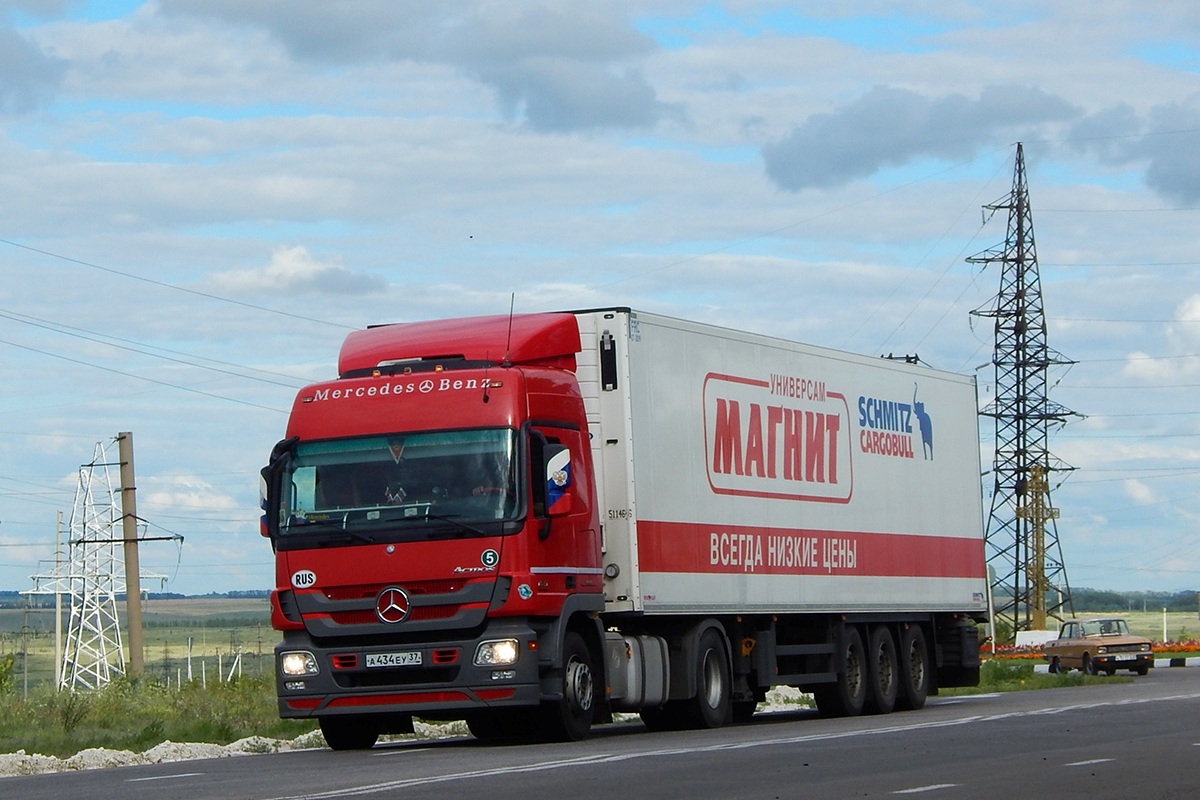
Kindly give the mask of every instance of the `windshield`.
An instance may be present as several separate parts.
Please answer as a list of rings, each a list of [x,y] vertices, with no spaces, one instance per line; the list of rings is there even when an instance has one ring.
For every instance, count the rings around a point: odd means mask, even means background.
[[[283,473],[279,525],[280,535],[317,532],[313,526],[327,526],[346,531],[364,531],[424,524],[432,520],[451,521],[469,530],[472,524],[511,519],[517,514],[517,493],[515,483],[515,431],[508,429],[449,431],[299,443]]]
[[[1129,635],[1129,630],[1126,621],[1122,619],[1106,619],[1102,620],[1088,621],[1083,623],[1083,636]]]

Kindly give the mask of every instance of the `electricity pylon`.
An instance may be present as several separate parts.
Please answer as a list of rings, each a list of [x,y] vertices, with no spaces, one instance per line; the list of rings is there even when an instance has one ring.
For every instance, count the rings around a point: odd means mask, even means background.
[[[79,481],[70,522],[70,553],[69,582],[71,598],[68,630],[59,686],[70,689],[94,689],[109,683],[114,677],[126,673],[116,601],[116,587],[123,572],[123,564],[118,547],[121,538],[117,525],[121,517],[116,501],[102,444],[97,443],[92,462],[80,467]]]
[[[1004,245],[966,259],[971,263],[1001,265],[1000,290],[989,306],[971,312],[974,316],[994,318],[995,341],[992,362],[995,372],[995,397],[980,413],[995,420],[994,484],[985,540],[997,621],[1007,622],[1013,631],[1046,629],[1047,617],[1059,617],[1071,607],[1070,592],[1057,533],[1058,510],[1050,502],[1050,476],[1075,469],[1051,455],[1047,447],[1051,428],[1062,425],[1075,413],[1048,398],[1049,368],[1074,364],[1049,347],[1022,144],[1017,144],[1012,190],[1006,198],[984,207],[989,212],[1008,211],[1007,237]]]

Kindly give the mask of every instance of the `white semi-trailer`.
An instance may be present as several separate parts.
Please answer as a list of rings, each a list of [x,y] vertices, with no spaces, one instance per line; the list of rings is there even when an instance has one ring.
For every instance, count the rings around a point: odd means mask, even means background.
[[[978,683],[977,624],[987,617],[975,384],[969,377],[619,308],[397,324],[356,331],[343,344],[337,379],[301,390],[287,430],[268,467],[265,527],[278,555],[273,622],[285,634],[277,655],[281,715],[318,717],[333,747],[369,747],[379,733],[407,729],[412,718],[464,718],[479,737],[537,733],[575,739],[616,710],[637,710],[650,728],[713,727],[750,716],[771,685],[792,685],[813,693],[822,712],[841,716],[919,708],[937,688]],[[355,499],[340,505],[322,486],[349,491]]]

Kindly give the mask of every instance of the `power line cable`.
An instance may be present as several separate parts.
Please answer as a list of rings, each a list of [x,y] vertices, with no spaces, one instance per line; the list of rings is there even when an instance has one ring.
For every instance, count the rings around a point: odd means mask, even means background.
[[[100,265],[16,242],[12,240],[0,238],[0,243],[56,259],[153,285],[254,310],[342,329],[354,330],[353,327],[308,316],[266,307],[189,288]]]
[[[182,385],[134,374],[88,362],[48,351],[0,339],[0,343],[28,351],[60,359],[68,362],[90,367],[127,377],[220,400],[228,401],[247,406],[280,413],[288,413],[287,411],[262,405],[237,398],[228,397]]]
[[[63,326],[33,317],[21,320],[21,316],[0,308],[0,317],[24,324],[114,348],[147,356],[232,376],[290,388],[300,388],[296,383],[286,383],[198,363],[155,353],[135,347],[113,343],[132,341],[69,326]],[[138,342],[132,342],[143,347],[149,347],[183,355],[187,354]],[[250,369],[238,365],[211,359],[203,359],[241,369]],[[301,386],[305,383],[304,379],[294,378]],[[263,372],[267,374],[280,375],[277,373]],[[82,332],[73,334],[72,330]],[[110,338],[114,341],[104,341]],[[195,356],[188,356],[192,358],[200,358]]]

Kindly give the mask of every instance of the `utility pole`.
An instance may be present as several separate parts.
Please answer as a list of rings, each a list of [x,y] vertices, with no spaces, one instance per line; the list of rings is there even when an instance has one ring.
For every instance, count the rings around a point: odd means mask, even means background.
[[[62,608],[62,588],[60,581],[62,566],[62,554],[61,545],[63,513],[58,510],[56,518],[56,535],[54,559],[54,574],[56,582],[55,591],[55,649],[54,662],[56,691],[62,686],[63,670]]]
[[[129,650],[128,674],[133,677],[141,677],[144,673],[143,635],[137,524],[132,432],[120,432],[117,437],[120,468],[122,523],[126,590],[126,604]]]
[[[991,586],[996,600],[995,617],[1011,624],[1012,631],[1044,629],[1050,616],[1060,616],[1072,604],[1055,523],[1059,511],[1050,504],[1050,475],[1073,470],[1048,452],[1049,429],[1077,414],[1048,399],[1049,367],[1074,364],[1049,347],[1022,143],[1017,144],[1012,191],[1009,196],[984,208],[993,213],[1004,209],[1009,213],[1005,245],[967,259],[970,263],[1001,265],[1000,288],[990,307],[971,312],[973,316],[994,318],[995,341],[992,362],[995,369],[995,399],[979,413],[995,419],[994,487],[985,541],[988,563],[996,572]],[[1065,587],[1052,606],[1048,604],[1049,587],[1056,584]]]

